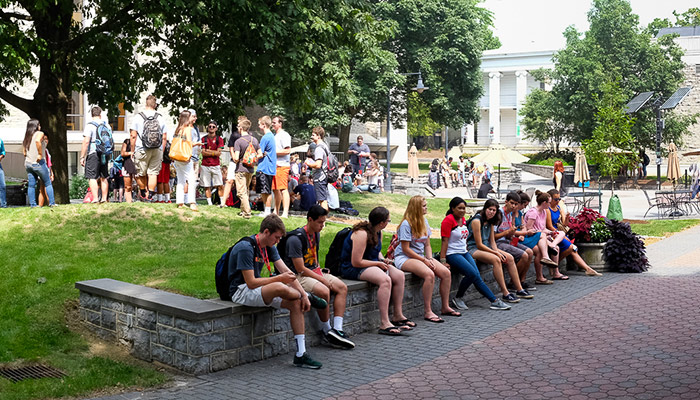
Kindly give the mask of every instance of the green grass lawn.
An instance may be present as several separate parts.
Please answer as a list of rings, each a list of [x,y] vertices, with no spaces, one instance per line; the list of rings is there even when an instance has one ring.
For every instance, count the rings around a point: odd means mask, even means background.
[[[669,236],[674,233],[676,233],[694,226],[700,223],[700,220],[696,219],[681,219],[677,220],[650,220],[643,223],[631,223],[632,231],[643,236],[655,236],[660,237]]]
[[[403,217],[410,196],[398,194],[386,193],[377,194],[367,193],[341,193],[339,195],[340,199],[350,201],[355,209],[359,211],[359,217],[366,218],[371,210],[379,205],[385,207],[390,211],[391,215],[392,223],[398,224]],[[440,198],[427,198],[428,210],[427,218],[432,229],[439,229],[441,223],[448,208],[450,199]]]

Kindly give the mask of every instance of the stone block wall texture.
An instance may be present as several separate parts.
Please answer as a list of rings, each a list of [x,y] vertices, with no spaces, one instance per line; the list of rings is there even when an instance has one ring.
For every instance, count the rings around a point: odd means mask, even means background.
[[[213,372],[295,351],[296,347],[287,311],[270,309],[245,307],[231,304],[232,314],[221,317],[199,321],[192,321],[136,305],[81,291],[79,299],[79,317],[86,327],[104,340],[120,343],[129,347],[132,355],[142,360],[159,362],[187,373],[197,375]],[[344,317],[344,330],[351,336],[377,330],[380,321],[375,286],[349,281],[349,290]],[[422,280],[407,273],[403,304],[404,314],[410,318],[423,316]],[[313,310],[305,315],[307,346],[321,345],[320,322]],[[494,280],[491,266],[479,265],[483,279],[496,295],[501,294]],[[432,302],[434,311],[440,312],[439,279],[435,285]],[[466,300],[487,302],[473,287],[467,293]],[[451,296],[455,293],[462,276],[453,274]],[[534,279],[532,268],[528,275],[529,281]]]

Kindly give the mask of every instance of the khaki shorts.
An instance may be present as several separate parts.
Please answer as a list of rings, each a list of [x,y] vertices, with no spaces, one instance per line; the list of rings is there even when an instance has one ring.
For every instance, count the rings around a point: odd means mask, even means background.
[[[200,170],[200,186],[205,188],[210,187],[217,187],[223,185],[221,169],[220,166],[209,166],[201,165]]]
[[[288,188],[288,184],[290,168],[289,166],[277,166],[276,170],[276,174],[273,180],[272,187],[273,190],[284,190]]]
[[[134,154],[134,162],[136,166],[138,176],[158,176],[162,166],[163,152],[161,148],[155,149],[143,149],[137,150]]]
[[[317,279],[299,274],[298,273],[297,278],[303,289],[307,292],[312,292],[314,286],[319,282]],[[323,273],[323,277],[331,284],[331,287],[335,287],[338,282],[344,284],[341,279],[333,275],[327,273]]]
[[[262,291],[262,286],[256,288],[252,290],[248,288],[247,284],[243,283],[238,288],[232,297],[232,302],[243,305],[253,307],[270,307],[278,309],[281,308],[282,297],[274,297],[270,304],[265,304],[261,291]]]

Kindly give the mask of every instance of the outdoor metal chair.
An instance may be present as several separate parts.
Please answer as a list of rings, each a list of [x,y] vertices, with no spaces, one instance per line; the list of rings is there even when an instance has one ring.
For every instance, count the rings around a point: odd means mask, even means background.
[[[657,208],[657,219],[663,214],[661,210],[664,209],[670,210],[671,206],[670,201],[662,196],[657,196],[651,199],[646,190],[642,190],[647,200],[649,206],[644,215],[644,219],[649,211],[655,207]]]
[[[509,184],[508,183],[507,188],[508,192],[513,191],[521,190],[522,186],[521,184],[513,183]]]

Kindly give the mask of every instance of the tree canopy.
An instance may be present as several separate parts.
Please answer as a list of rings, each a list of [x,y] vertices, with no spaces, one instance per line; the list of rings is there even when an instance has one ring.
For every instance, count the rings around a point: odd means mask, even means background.
[[[548,124],[534,128],[544,135],[543,127],[554,127],[571,142],[580,143],[591,138],[597,125],[596,116],[600,110],[596,98],[601,98],[606,82],[619,82],[619,88],[622,98],[630,99],[640,92],[653,91],[667,97],[678,89],[684,78],[683,71],[684,65],[681,59],[683,52],[669,35],[653,41],[650,33],[640,28],[638,16],[633,14],[629,2],[625,0],[594,0],[588,15],[590,29],[582,34],[572,27],[567,28],[564,34],[566,38],[566,47],[554,55],[555,68],[549,73],[553,84],[550,101],[546,102],[535,96],[529,97],[525,110],[524,120],[536,121],[539,115],[545,115],[550,110]],[[643,110],[635,115],[637,121],[632,128],[632,134],[639,147],[650,147],[654,144],[655,126],[655,116],[651,110]],[[675,129],[665,129],[663,140],[679,142],[694,118],[669,114],[667,118]]]

